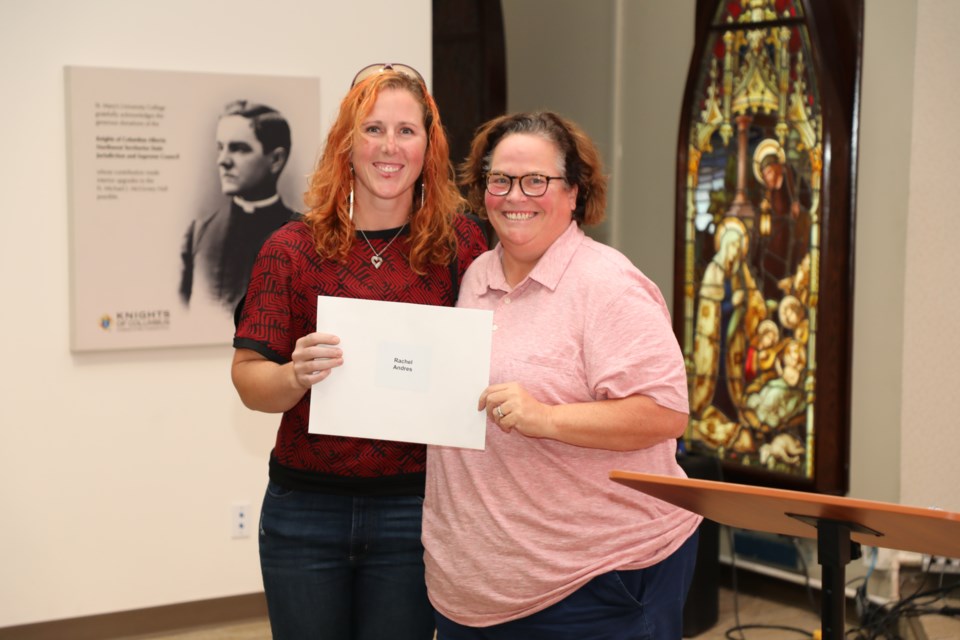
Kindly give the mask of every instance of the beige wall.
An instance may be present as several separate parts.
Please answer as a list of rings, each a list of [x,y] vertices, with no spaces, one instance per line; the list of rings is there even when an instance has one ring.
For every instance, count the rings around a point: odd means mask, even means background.
[[[148,3],[107,0],[0,1],[0,124],[5,151],[0,157],[5,202],[0,237],[3,362],[0,421],[0,627],[256,592],[262,590],[255,537],[231,540],[230,511],[234,501],[250,502],[256,521],[278,418],[243,409],[229,380],[230,346],[71,355],[69,349],[66,164],[64,124],[63,65],[79,65],[320,77],[323,132],[357,68],[374,61],[408,61],[429,76],[431,31],[430,0],[397,3],[384,0],[301,2],[296,0],[212,2],[182,0]]]
[[[680,106],[693,38],[694,0],[676,0],[669,3],[627,0],[502,0],[506,35],[508,71],[508,111],[518,111],[541,108],[555,110],[579,123],[600,147],[611,182],[608,197],[608,219],[599,230],[587,229],[593,236],[620,249],[660,286],[668,301],[672,290],[672,251],[675,168],[662,158],[675,156]]]
[[[621,169],[615,187],[619,194],[616,226],[621,234],[612,241],[647,275],[659,285],[669,305],[673,301],[673,247],[675,216],[676,160],[681,104],[693,46],[695,1],[687,0],[668,3],[635,2],[621,0],[624,6],[623,65],[619,80],[622,88]]]
[[[914,50],[918,39],[916,17],[918,1],[890,2],[883,0],[866,0],[862,80],[855,261],[850,495],[861,498],[900,501],[902,477],[899,455],[901,436],[903,316],[906,226],[909,214],[907,197],[909,188]]]
[[[916,16],[917,29],[916,58],[912,97],[912,142],[909,155],[909,183],[904,310],[903,380],[901,480],[901,499],[907,503],[960,511],[960,497],[956,488],[960,485],[960,432],[955,411],[960,375],[953,360],[960,351],[960,285],[956,276],[957,182],[953,149],[960,136],[957,106],[960,102],[960,60],[955,39],[960,30],[960,4],[952,0],[920,0]]]
[[[615,72],[614,3],[607,0],[502,0],[507,56],[507,109],[512,112],[545,109],[555,111],[579,123],[596,143],[608,168],[612,165],[614,152],[613,101]],[[609,241],[608,222],[589,230],[600,241]]]

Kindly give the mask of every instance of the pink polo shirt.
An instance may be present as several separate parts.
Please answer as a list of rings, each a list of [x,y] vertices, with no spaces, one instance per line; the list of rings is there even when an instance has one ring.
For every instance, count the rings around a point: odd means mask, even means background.
[[[423,529],[427,583],[431,602],[445,616],[463,625],[483,627],[525,617],[561,600],[594,577],[612,570],[645,568],[666,558],[694,532],[701,517],[609,480],[609,471],[619,469],[683,477],[675,458],[676,442],[672,439],[643,450],[624,452],[586,448],[501,431],[493,422],[488,422],[485,451],[429,446]],[[659,290],[620,253],[587,237],[573,222],[515,289],[507,284],[500,264],[501,246],[475,260],[463,279],[458,306],[494,310],[490,383],[518,381],[540,402],[559,404],[646,395],[662,406],[687,413],[687,384],[681,352],[671,329],[669,314]]]

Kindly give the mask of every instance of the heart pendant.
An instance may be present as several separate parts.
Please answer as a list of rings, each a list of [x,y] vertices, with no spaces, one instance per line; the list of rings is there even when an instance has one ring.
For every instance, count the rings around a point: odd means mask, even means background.
[[[383,260],[379,255],[375,255],[371,257],[371,262],[376,269],[379,269],[383,262]]]

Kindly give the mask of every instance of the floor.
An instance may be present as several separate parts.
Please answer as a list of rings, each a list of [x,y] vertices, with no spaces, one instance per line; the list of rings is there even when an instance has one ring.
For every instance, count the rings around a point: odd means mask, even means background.
[[[749,572],[740,571],[738,575],[736,592],[732,587],[732,576],[726,579],[719,592],[719,619],[714,626],[688,640],[781,640],[811,638],[814,631],[820,629],[819,604],[819,592],[807,590],[801,586]],[[172,634],[141,636],[130,640],[270,640],[269,623],[265,620],[251,620],[213,628],[194,629]],[[899,632],[904,640],[955,640],[960,638],[960,618],[935,615],[926,615],[901,622]],[[857,637],[848,630],[859,626],[854,604],[850,603],[847,613],[848,639]],[[934,604],[931,598],[925,601],[928,607]],[[957,601],[951,601],[950,605],[957,606]]]

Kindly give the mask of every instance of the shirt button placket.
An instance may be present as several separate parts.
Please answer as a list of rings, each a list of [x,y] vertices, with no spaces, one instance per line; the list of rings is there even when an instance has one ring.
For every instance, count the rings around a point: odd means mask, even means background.
[[[511,298],[507,296],[503,298],[502,298],[501,302],[505,305],[509,305],[511,302]],[[495,332],[498,328],[498,327],[495,322],[492,327]]]

